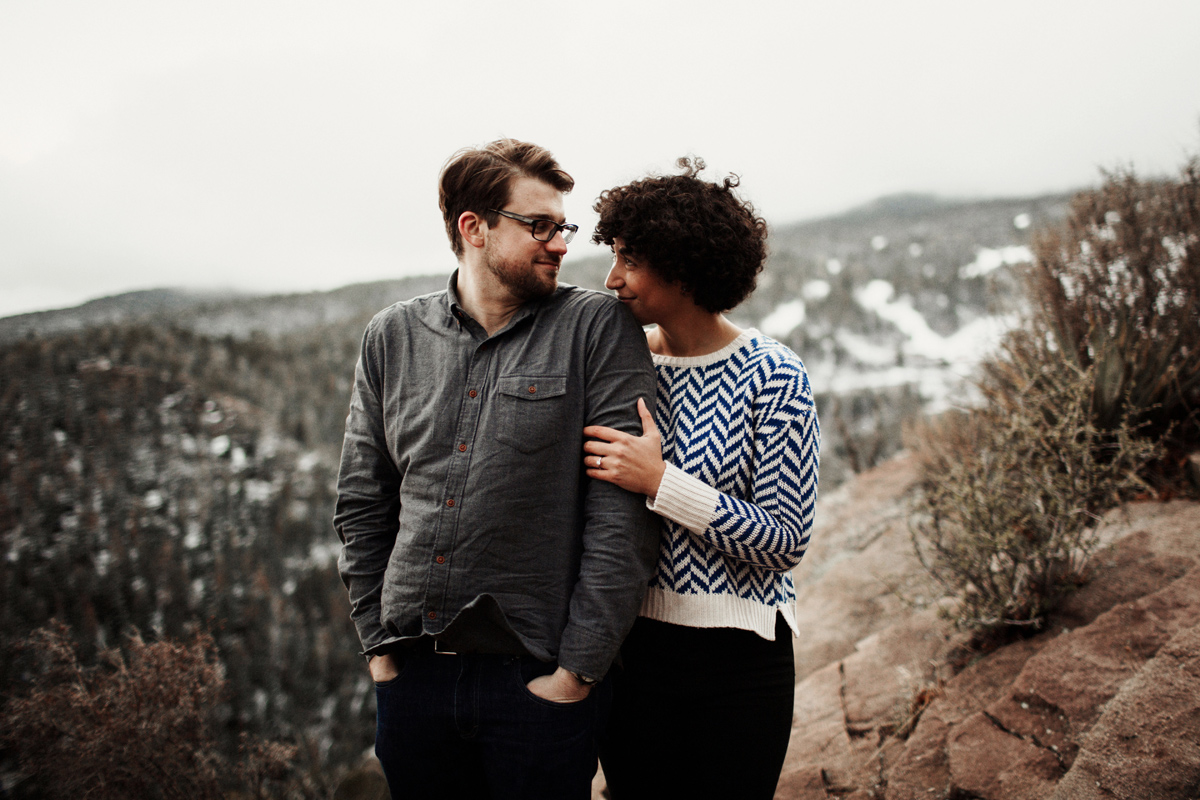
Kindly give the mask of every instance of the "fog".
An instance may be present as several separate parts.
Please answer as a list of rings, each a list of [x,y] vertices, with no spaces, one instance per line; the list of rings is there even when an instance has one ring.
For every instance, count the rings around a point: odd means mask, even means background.
[[[578,182],[566,211],[588,233],[594,220],[589,206],[601,190],[651,171],[667,171],[680,154],[702,155],[714,174],[738,172],[746,196],[775,224],[829,214],[890,193],[914,191],[968,197],[1029,195],[1095,184],[1101,169],[1130,165],[1143,174],[1172,172],[1200,144],[1200,4],[1092,2],[969,4],[958,2],[746,3],[454,4],[227,2],[176,4],[114,0],[107,2],[1,2],[0,22],[0,315],[68,305],[106,294],[155,286],[229,287],[258,292],[298,291],[454,268],[436,202],[437,172],[453,150],[508,135],[549,147]],[[599,252],[582,234],[568,258]]]

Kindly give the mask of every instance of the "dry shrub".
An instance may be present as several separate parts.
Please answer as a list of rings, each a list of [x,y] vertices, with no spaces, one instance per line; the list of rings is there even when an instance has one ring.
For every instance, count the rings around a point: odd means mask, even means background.
[[[1200,445],[1200,159],[1191,159],[1174,180],[1139,180],[1130,170],[1108,174],[1101,188],[1076,195],[1064,225],[1039,232],[1034,241],[1035,265],[1028,275],[1027,286],[1037,323],[1050,333],[1057,348],[1078,368],[1094,370],[1094,418],[1100,427],[1113,427],[1127,414],[1146,424],[1146,434],[1177,436],[1176,447],[1188,448]]]
[[[32,632],[25,646],[35,666],[25,695],[8,700],[0,740],[17,757],[19,769],[26,778],[21,793],[46,798],[188,798],[192,800],[224,797],[231,791],[242,797],[270,798],[290,772],[295,747],[243,737],[240,755],[232,757],[219,748],[214,713],[225,690],[224,671],[211,637],[202,633],[187,645],[169,641],[146,642],[136,635],[129,638],[124,653],[112,648],[101,654],[101,666],[86,669],[80,662],[68,629],[58,622]]]
[[[959,600],[951,613],[961,627],[983,629],[1007,625],[1039,625],[1065,592],[1084,581],[1087,561],[1095,547],[1099,514],[1144,485],[1137,472],[1159,451],[1154,442],[1138,438],[1127,420],[1108,430],[1094,424],[1093,371],[1076,367],[1027,331],[1010,335],[983,385],[988,406],[967,412],[952,412],[910,430],[909,443],[918,456],[923,481],[910,522],[918,558],[943,589]]]
[[[984,408],[946,415],[909,432],[910,445],[918,454],[922,476],[911,525],[918,556],[932,576],[959,601],[953,613],[960,626],[982,630],[1011,625],[1039,625],[1065,592],[1086,579],[1087,562],[1096,545],[1099,515],[1146,486],[1152,470],[1187,463],[1181,455],[1200,444],[1200,161],[1192,159],[1176,180],[1140,180],[1127,170],[1109,174],[1099,189],[1078,194],[1063,226],[1039,232],[1035,240],[1035,264],[1026,276],[1032,314],[1025,327],[1008,335],[1000,351],[982,363]]]

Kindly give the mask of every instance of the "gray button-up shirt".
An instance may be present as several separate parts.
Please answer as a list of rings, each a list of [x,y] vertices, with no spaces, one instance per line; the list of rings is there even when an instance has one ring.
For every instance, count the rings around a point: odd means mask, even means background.
[[[342,453],[334,524],[343,545],[338,567],[349,591],[353,617],[366,654],[421,636],[435,636],[453,650],[530,654],[594,679],[604,675],[634,619],[657,556],[660,525],[642,497],[586,476],[582,462],[583,427],[600,424],[640,435],[636,398],[654,403],[655,375],[643,332],[626,309],[610,296],[565,285],[548,297],[524,304],[505,328],[490,337],[458,304],[455,272],[447,290],[398,303],[379,313],[367,327],[358,361]]]

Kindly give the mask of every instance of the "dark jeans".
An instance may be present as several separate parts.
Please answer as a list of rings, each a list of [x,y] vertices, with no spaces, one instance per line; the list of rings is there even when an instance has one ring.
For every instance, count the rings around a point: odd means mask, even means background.
[[[552,673],[556,667],[526,656],[474,655],[446,655],[425,651],[397,656],[401,672],[394,680],[376,685],[377,711],[376,753],[382,765],[393,800],[426,798],[476,800],[516,800],[524,798],[590,799],[590,788],[597,766],[597,738],[609,711],[611,693],[608,680],[594,687],[586,700],[567,704],[553,703],[531,694],[525,685],[536,676]]]
[[[779,615],[773,643],[747,631],[724,628],[689,628],[639,617],[621,650],[624,667],[613,676],[614,698],[610,722],[601,747],[601,761],[613,800],[661,800],[671,798],[737,800],[772,799],[789,742],[793,707],[795,679],[791,630]]]

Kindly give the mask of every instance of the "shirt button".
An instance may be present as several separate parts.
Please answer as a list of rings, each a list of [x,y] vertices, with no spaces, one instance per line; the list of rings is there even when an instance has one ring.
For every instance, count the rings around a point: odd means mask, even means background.
[[[438,555],[435,560],[437,564],[444,564],[445,562],[445,558],[446,557]]]
[[[454,499],[451,498],[446,501],[446,505],[449,507],[454,507],[455,503]]]
[[[461,443],[458,447],[459,452],[464,452],[467,450],[467,446],[465,443]]]
[[[528,387],[528,392],[531,394],[535,394],[537,391],[537,387],[532,385]]]
[[[473,389],[468,392],[469,397],[474,398],[477,396],[477,391]]]
[[[432,620],[437,618],[437,613],[432,611],[428,613],[428,618]]]

